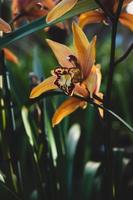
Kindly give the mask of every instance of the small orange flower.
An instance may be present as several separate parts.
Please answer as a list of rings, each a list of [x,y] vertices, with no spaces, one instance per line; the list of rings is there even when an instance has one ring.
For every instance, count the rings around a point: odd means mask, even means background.
[[[45,16],[48,14],[48,13],[55,5],[56,4],[54,0],[13,0],[12,3],[12,13],[13,19],[16,19],[16,26],[20,24],[24,20],[32,21],[40,17]],[[18,18],[17,20],[17,16]]]
[[[51,90],[60,89],[64,91],[70,98],[65,101],[56,111],[53,117],[52,121],[52,125],[54,126],[59,123],[62,119],[80,107],[85,108],[87,103],[83,100],[72,96],[75,94],[84,97],[93,97],[93,93],[101,97],[101,93],[99,93],[100,86],[101,82],[101,73],[99,64],[95,65],[96,49],[95,51],[96,39],[95,35],[91,42],[89,42],[86,36],[80,27],[74,22],[72,26],[74,41],[75,53],[71,49],[64,45],[48,39],[47,40],[48,45],[50,46],[56,57],[58,61],[59,65],[56,69],[52,71],[52,75],[37,86],[31,91],[30,98],[34,98],[37,97],[43,93]]]

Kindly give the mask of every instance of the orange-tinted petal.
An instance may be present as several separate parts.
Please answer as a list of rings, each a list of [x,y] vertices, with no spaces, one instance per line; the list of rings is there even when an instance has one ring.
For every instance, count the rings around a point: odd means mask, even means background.
[[[90,44],[86,36],[80,27],[75,23],[73,23],[73,30],[74,40],[74,44],[77,56],[80,63],[80,64],[84,78],[86,78],[87,77],[89,72],[90,72],[91,68],[95,62],[95,54],[96,54],[95,50],[96,40],[96,35],[93,39],[91,43]]]
[[[101,82],[101,78],[100,65],[94,65],[92,68],[90,73],[88,77],[84,82],[84,85],[85,83],[88,90],[90,93],[90,97],[93,97],[93,93],[96,93],[96,95],[99,91]]]
[[[69,59],[68,61],[68,56],[73,55],[74,55],[72,51],[66,46],[57,42],[47,39],[48,40],[46,40],[48,44],[51,48],[57,59],[59,64],[63,67],[69,67],[67,68],[72,67],[73,67],[72,63],[70,63]]]
[[[9,61],[10,61],[16,64],[20,64],[19,63],[18,59],[14,53],[12,53],[9,49],[5,48],[2,50],[4,50],[5,58]]]
[[[56,79],[56,77],[54,76],[52,76],[46,79],[38,85],[32,89],[30,96],[30,98],[35,98],[39,96],[43,93],[53,90],[58,88],[54,83]]]
[[[59,123],[60,123],[63,118],[67,116],[73,112],[78,108],[81,107],[83,108],[86,103],[87,102],[83,101],[80,99],[73,97],[72,97],[68,99],[61,104],[61,105],[56,111],[52,119],[52,125],[53,127]]]
[[[11,32],[11,28],[9,24],[2,19],[0,17],[0,31],[3,31],[5,33],[10,33]]]
[[[74,6],[77,2],[79,0],[63,0],[55,6],[48,14],[46,20],[48,23],[53,21],[65,14],[67,12],[74,7]]]
[[[122,12],[119,19],[120,23],[128,28],[132,31],[133,31],[133,15],[125,12]]]
[[[102,108],[98,108],[99,113],[102,119],[104,116],[104,110]],[[101,99],[103,100],[103,93],[99,92],[98,94],[97,92],[97,96]],[[99,101],[95,99],[95,101],[94,99],[95,103],[98,103],[96,104],[101,105],[101,101]]]
[[[75,23],[72,24],[73,36],[73,40],[75,41],[73,41],[77,57],[80,63],[82,70],[84,70],[86,62],[86,58],[88,49],[90,45],[90,44],[86,36],[80,27]]]
[[[85,97],[89,96],[89,94],[87,90],[85,85],[83,84],[75,84],[74,93],[74,94]]]
[[[98,64],[96,66],[96,74],[97,78],[96,83],[96,87],[94,93],[95,91],[95,94],[99,93],[100,88],[101,84],[102,77],[101,70],[101,66],[102,65]]]
[[[102,12],[97,11],[99,10],[95,10],[91,11],[81,14],[79,18],[79,26],[82,28],[84,28],[85,25],[93,23],[98,23],[102,22],[105,18],[104,13]]]
[[[85,58],[86,62],[84,65],[83,72],[84,70],[83,75],[84,73],[84,78],[87,78],[88,77],[92,67],[95,63],[96,53],[96,41],[97,37],[95,36],[94,36],[90,44],[86,53],[87,55],[86,56],[86,60]]]

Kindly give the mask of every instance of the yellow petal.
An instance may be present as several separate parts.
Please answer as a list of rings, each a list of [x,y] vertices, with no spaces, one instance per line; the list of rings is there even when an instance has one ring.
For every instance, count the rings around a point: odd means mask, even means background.
[[[30,96],[30,98],[35,98],[39,96],[43,93],[53,90],[58,88],[54,83],[56,79],[56,77],[54,76],[52,76],[46,79],[38,85],[32,89]]]
[[[56,111],[52,119],[52,125],[53,127],[59,123],[60,123],[63,118],[67,116],[73,112],[78,108],[80,107],[84,108],[84,105],[86,105],[86,102],[81,100],[81,99],[76,98],[72,97],[68,99],[61,104],[61,105]]]
[[[96,83],[96,87],[94,92],[97,94],[97,92],[98,94],[100,89],[102,77],[101,70],[101,66],[102,65],[98,64],[96,66],[96,76],[97,78]]]
[[[78,57],[82,70],[83,69],[85,62],[87,52],[90,45],[90,44],[86,36],[80,27],[75,23],[72,24],[73,36],[73,40],[75,41],[73,41],[77,57]]]
[[[48,14],[46,19],[47,23],[49,23],[55,20],[63,15],[71,9],[72,9],[77,2],[79,0],[63,0],[55,6]]]
[[[98,108],[99,113],[102,119],[104,116],[104,110],[102,108]],[[97,96],[101,99],[103,100],[103,93],[99,92],[98,94],[97,92]],[[95,99],[95,101],[94,99],[95,103],[98,103],[96,104],[101,105],[101,101],[99,101]]]
[[[96,41],[97,37],[95,36],[94,36],[90,44],[86,53],[87,55],[86,56],[86,60],[85,58],[86,64],[85,62],[83,70],[84,78],[87,78],[88,77],[91,70],[91,69],[95,63],[96,55]]]
[[[2,50],[4,50],[5,58],[9,61],[10,61],[16,64],[20,64],[19,63],[18,59],[14,53],[12,53],[9,49],[5,48]]]
[[[90,71],[90,70],[92,66],[95,62],[95,50],[96,38],[95,36],[90,44],[86,36],[80,27],[75,23],[74,22],[72,27],[73,29],[74,41],[74,45],[76,52],[78,60],[79,60],[82,71],[84,78],[86,78],[86,72]]]
[[[84,85],[85,83],[88,90],[90,93],[90,97],[93,97],[93,93],[96,93],[96,95],[99,91],[101,83],[101,78],[100,65],[94,65],[92,68],[90,73],[88,77],[84,82]]]
[[[105,18],[104,14],[102,13],[104,12],[99,12],[98,10],[94,10],[92,11],[91,11],[81,14],[79,18],[79,26],[82,28],[84,28],[85,25],[93,23],[98,23],[102,22]]]
[[[63,67],[69,67],[67,68],[72,67],[73,67],[72,63],[70,63],[69,59],[68,61],[68,56],[73,55],[74,55],[72,51],[66,46],[57,42],[47,39],[48,40],[46,40],[48,44],[51,48],[57,59],[59,64]]]
[[[133,31],[133,14],[129,14],[125,12],[122,12],[119,19],[120,23],[128,28],[132,31]]]
[[[11,28],[9,24],[2,19],[0,17],[0,31],[3,31],[5,33],[10,33],[11,32]]]
[[[85,97],[89,96],[89,94],[86,88],[86,86],[83,82],[83,84],[75,84],[74,93],[75,95],[79,95],[80,96]]]

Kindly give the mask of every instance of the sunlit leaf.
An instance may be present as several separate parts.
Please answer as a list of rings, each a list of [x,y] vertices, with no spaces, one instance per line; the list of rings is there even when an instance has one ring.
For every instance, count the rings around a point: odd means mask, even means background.
[[[83,199],[86,200],[91,198],[92,190],[93,192],[94,183],[96,178],[96,174],[100,166],[100,162],[88,161],[90,162],[87,162],[84,169],[83,182]]]
[[[34,146],[33,136],[32,135],[32,131],[29,123],[28,116],[28,109],[25,107],[23,107],[21,112],[24,125],[25,129],[26,132],[29,139],[29,141],[32,147],[33,146]]]

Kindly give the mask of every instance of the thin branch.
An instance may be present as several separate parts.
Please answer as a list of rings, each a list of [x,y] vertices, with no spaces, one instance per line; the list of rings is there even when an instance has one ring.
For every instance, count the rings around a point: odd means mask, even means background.
[[[119,58],[115,61],[115,67],[117,65],[126,59],[130,53],[133,49],[133,42],[128,48],[124,54]]]
[[[100,108],[107,112],[122,123],[123,124],[132,132],[133,132],[133,127],[132,127],[123,119],[118,115],[111,110],[105,107],[104,107],[102,103],[100,104],[98,104],[94,101],[97,100],[103,101],[99,98],[99,100],[96,95],[94,95],[94,98],[86,97],[82,97],[77,95],[73,95],[73,96],[89,103],[93,105],[97,108]],[[47,92],[38,97],[34,98],[35,99],[30,99],[27,103],[28,106],[30,106],[35,103],[42,99],[42,98],[50,96],[61,95],[65,95],[65,93],[64,92],[55,90],[56,91]]]

